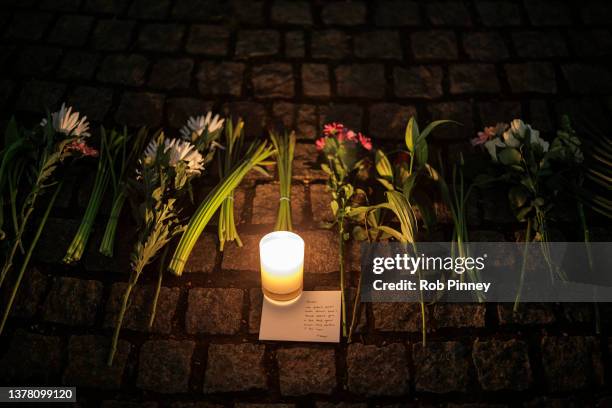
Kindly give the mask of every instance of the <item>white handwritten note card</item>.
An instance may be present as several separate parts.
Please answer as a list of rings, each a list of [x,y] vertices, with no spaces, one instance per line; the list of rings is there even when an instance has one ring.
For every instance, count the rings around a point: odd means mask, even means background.
[[[301,296],[295,303],[288,305],[278,305],[267,301],[264,296],[259,337],[260,340],[300,341],[321,342],[339,342],[341,297],[340,291],[304,291]]]

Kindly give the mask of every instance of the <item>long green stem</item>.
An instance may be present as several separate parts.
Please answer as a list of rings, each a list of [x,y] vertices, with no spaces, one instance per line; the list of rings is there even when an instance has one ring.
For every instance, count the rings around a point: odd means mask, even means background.
[[[18,249],[22,244],[22,239],[27,225],[30,217],[33,212],[34,208],[34,199],[30,206],[25,212],[16,234],[15,240],[12,245],[8,255],[4,262],[2,270],[0,274],[0,286],[1,288],[9,270],[12,268],[14,257]]]
[[[96,175],[93,189],[84,215],[81,223],[63,259],[63,262],[69,264],[79,261],[82,257],[92,231],[93,226],[101,205],[102,199],[104,195],[110,179],[110,173],[107,167],[101,167]]]
[[[149,331],[153,326],[155,318],[157,309],[157,305],[159,298],[160,293],[163,279],[163,273],[166,266],[166,260],[169,247],[167,245],[164,250],[160,259],[158,273],[158,278],[156,287],[153,299],[151,312],[148,325]]]
[[[114,253],[114,245],[118,221],[122,210],[127,197],[125,188],[122,188],[114,198],[109,218],[106,225],[105,230],[99,250],[99,252],[108,257],[112,257]]]
[[[138,266],[138,269],[133,271],[132,275],[127,285],[122,298],[121,307],[115,323],[115,326],[110,350],[107,362],[108,367],[112,366],[113,360],[116,353],[120,331],[127,310],[129,298],[131,292],[135,286],[142,270],[142,266]]]
[[[345,277],[344,254],[345,250],[344,229],[344,220],[342,216],[338,223],[339,243],[339,258],[340,280],[341,302],[342,336],[347,337],[346,318],[346,310],[345,287]]]
[[[532,227],[532,223],[531,218],[527,218],[527,225],[525,239],[523,254],[518,291],[516,295],[513,309],[514,313],[518,311],[518,307],[520,302],[522,289],[524,284],[524,280],[527,262],[527,258],[530,241],[531,231]]]
[[[2,334],[7,320],[11,310],[19,288],[32,255],[35,248],[41,235],[55,201],[60,190],[63,182],[59,182],[48,204],[42,219],[38,226],[38,227],[31,243],[27,251],[12,291],[5,309],[3,315],[0,325],[0,335]]]

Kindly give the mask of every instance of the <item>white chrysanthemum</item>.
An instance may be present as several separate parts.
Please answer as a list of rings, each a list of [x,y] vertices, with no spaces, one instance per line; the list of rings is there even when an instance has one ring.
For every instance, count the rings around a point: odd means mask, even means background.
[[[146,164],[150,164],[154,162],[156,158],[159,145],[159,144],[156,139],[152,139],[145,149],[143,155],[145,165]]]
[[[171,139],[165,141],[164,151],[169,154],[169,164],[174,167],[180,162],[185,162],[187,165],[187,174],[198,174],[204,170],[202,155],[198,152],[194,145],[186,141],[178,139]]]
[[[205,129],[210,133],[212,133],[222,128],[224,120],[219,117],[219,115],[212,116],[212,112],[210,110],[206,116],[200,115],[202,116],[190,117],[187,122],[187,124],[179,131],[184,139],[191,140],[191,135],[195,132],[199,136],[201,136]]]
[[[539,133],[540,134],[538,130],[532,129],[529,125],[527,126],[530,131],[530,143],[533,144],[540,145],[543,151],[543,152],[547,152],[549,149],[550,144],[546,141],[539,137]]]
[[[53,127],[56,132],[63,133],[69,136],[84,137],[90,136],[89,129],[89,124],[85,115],[81,118],[79,112],[72,112],[72,107],[67,107],[63,103],[60,110],[51,114],[52,124]],[[43,118],[40,125],[44,127],[47,125],[47,119]]]

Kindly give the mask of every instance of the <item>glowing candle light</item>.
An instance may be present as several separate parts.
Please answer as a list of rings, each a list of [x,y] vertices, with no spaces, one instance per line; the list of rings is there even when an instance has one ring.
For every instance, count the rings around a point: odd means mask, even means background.
[[[295,299],[301,295],[303,288],[303,276],[304,242],[300,236],[294,233],[287,231],[275,231],[264,236],[261,240],[259,245],[260,251],[260,257],[262,288],[264,295],[269,299],[273,301],[287,302]]]

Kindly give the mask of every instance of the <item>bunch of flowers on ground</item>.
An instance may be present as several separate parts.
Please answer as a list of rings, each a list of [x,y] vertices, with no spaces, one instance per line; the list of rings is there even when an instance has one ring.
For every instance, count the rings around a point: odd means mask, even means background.
[[[321,168],[328,175],[327,186],[332,195],[331,208],[335,221],[327,227],[337,227],[339,247],[339,260],[341,301],[342,335],[346,337],[348,333],[346,321],[345,270],[344,262],[345,243],[350,237],[347,227],[347,222],[352,215],[353,208],[360,205],[359,200],[363,201],[367,196],[363,189],[356,187],[357,183],[367,181],[370,164],[368,159],[372,146],[371,139],[360,133],[359,134],[339,123],[332,123],[324,126],[323,136],[316,141],[316,147],[322,154]]]
[[[0,334],[2,332],[31,257],[63,182],[62,177],[57,174],[61,168],[72,163],[73,159],[88,156],[97,156],[99,152],[87,145],[89,125],[85,116],[81,117],[78,112],[73,112],[71,107],[62,104],[61,109],[42,120],[40,126],[31,131],[19,128],[14,120],[10,122],[6,133],[4,147],[1,153],[0,178],[0,189],[3,204],[6,197],[10,206],[11,220],[13,233],[0,275],[0,288],[12,269],[14,260],[19,248],[24,255],[20,268],[14,280],[13,288],[5,307],[0,325]],[[34,236],[25,251],[24,237],[40,197],[51,191],[53,191],[42,218],[38,223]],[[5,232],[2,237],[6,239]]]

